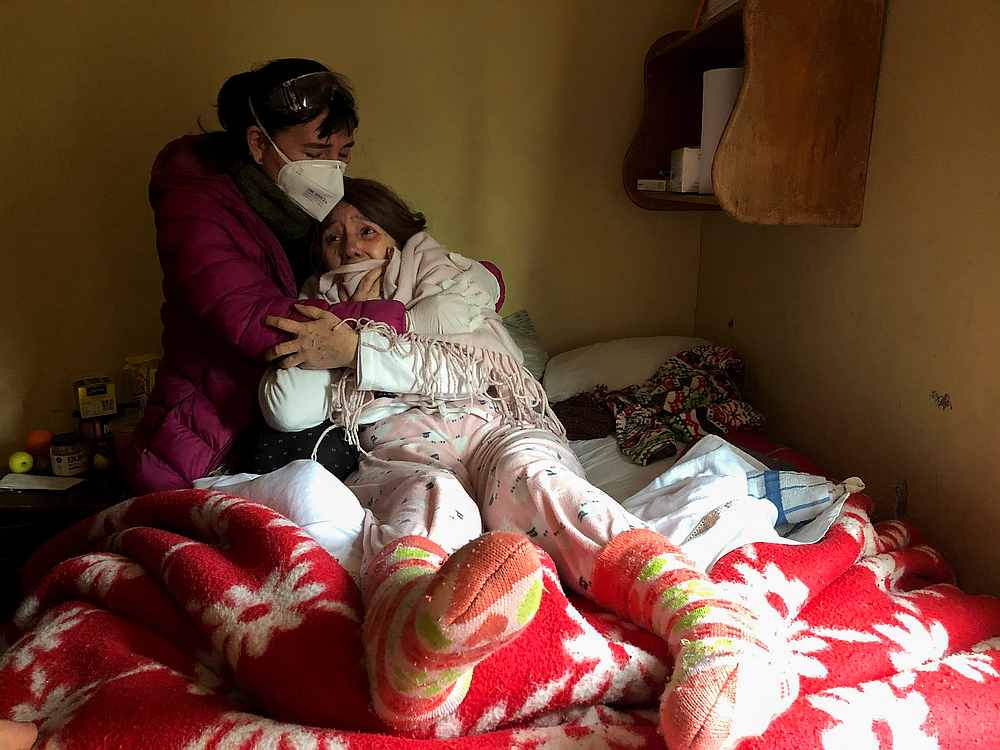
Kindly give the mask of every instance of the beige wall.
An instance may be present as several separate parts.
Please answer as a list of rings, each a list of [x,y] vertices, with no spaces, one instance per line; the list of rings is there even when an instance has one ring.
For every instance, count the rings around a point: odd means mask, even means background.
[[[0,276],[0,454],[15,447],[26,427],[69,427],[69,382],[81,373],[118,373],[125,355],[158,349],[159,274],[145,192],[149,165],[163,143],[194,128],[199,113],[214,125],[211,106],[221,80],[253,63],[280,56],[314,56],[352,77],[361,99],[362,125],[353,173],[387,180],[429,215],[434,233],[448,245],[502,265],[510,290],[507,312],[526,305],[553,350],[624,333],[691,332],[695,305],[699,218],[643,212],[629,204],[620,185],[621,160],[640,113],[642,56],[655,37],[688,21],[694,1],[634,0],[613,5],[595,0],[303,2],[189,0],[161,3],[5,0],[0,18],[0,150],[4,172],[0,200],[4,271]]]
[[[719,216],[705,221],[696,328],[699,334],[734,343],[747,357],[755,397],[771,418],[774,431],[821,460],[834,474],[859,474],[888,511],[897,481],[908,482],[911,514],[956,565],[964,583],[1000,592],[1000,500],[1000,109],[996,73],[1000,66],[1000,5],[993,0],[968,0],[948,7],[931,0],[902,0],[890,3],[864,222],[859,230],[749,228]],[[954,409],[938,409],[930,392],[949,393]]]

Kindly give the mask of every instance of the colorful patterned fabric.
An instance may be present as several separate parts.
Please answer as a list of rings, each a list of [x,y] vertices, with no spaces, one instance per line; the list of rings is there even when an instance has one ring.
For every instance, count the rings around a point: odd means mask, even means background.
[[[760,734],[793,701],[797,687],[789,675],[790,662],[772,653],[755,616],[738,599],[728,597],[675,546],[657,533],[641,528],[619,535],[602,551],[595,566],[592,592],[597,602],[666,640],[676,666],[660,703],[660,727],[670,750],[715,750],[732,746],[736,740]]]
[[[518,638],[477,665],[466,696],[457,712],[416,733],[423,740],[391,735],[372,709],[363,655],[361,594],[347,574],[300,528],[264,506],[218,492],[187,490],[145,496],[117,505],[52,540],[29,564],[24,580],[31,590],[0,650],[0,717],[32,721],[40,726],[39,750],[118,750],[125,747],[170,750],[411,750],[432,747],[425,739],[455,738],[454,750],[539,750],[543,748],[658,747],[656,728],[644,708],[654,704],[667,677],[666,646],[658,638],[587,606],[569,604],[550,558],[539,550],[544,588],[537,614]]]
[[[29,564],[23,580],[30,589],[0,661],[0,718],[34,721],[40,726],[39,750],[117,750],[124,747],[169,750],[419,750],[442,746],[456,750],[664,750],[656,708],[669,668],[662,640],[582,600],[568,603],[549,558],[541,552],[544,590],[538,613],[518,638],[477,665],[466,697],[457,711],[413,738],[389,734],[371,711],[361,645],[360,596],[347,574],[298,527],[262,506],[218,493],[188,490],[136,498],[86,521],[48,544]],[[837,523],[818,544],[798,546],[755,544],[733,552],[714,565],[711,576],[726,596],[741,598],[793,666],[799,695],[760,737],[743,740],[733,750],[838,750],[882,747],[912,750],[957,750],[996,747],[1000,722],[1000,600],[960,592],[945,561],[901,522],[871,525],[869,500],[852,495]]]
[[[469,543],[441,564],[447,554],[438,545],[420,537],[404,537],[385,547],[365,572],[363,587],[367,608],[363,631],[370,688],[375,712],[394,730],[407,731],[423,727],[454,713],[468,692],[476,665],[522,633],[538,611],[543,589],[541,566],[533,545],[522,534],[488,533]]]
[[[634,462],[641,465],[676,454],[680,446],[693,443],[708,434],[725,434],[733,430],[760,427],[764,418],[741,398],[739,390],[733,378],[742,371],[742,362],[732,350],[717,345],[705,344],[673,356],[663,363],[647,382],[611,392],[603,385],[595,389],[595,396],[614,412],[616,437],[621,451]]]

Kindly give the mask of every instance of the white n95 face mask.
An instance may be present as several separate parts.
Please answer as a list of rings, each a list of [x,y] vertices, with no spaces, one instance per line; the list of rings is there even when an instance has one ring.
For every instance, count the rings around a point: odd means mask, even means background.
[[[254,110],[252,102],[248,99],[249,108],[257,124],[277,153],[285,163],[277,175],[277,185],[288,197],[307,213],[318,221],[323,221],[344,196],[344,173],[347,163],[337,160],[308,159],[292,161],[283,153],[260,122]]]
[[[344,196],[344,171],[347,164],[338,160],[308,160],[290,161],[275,144],[275,149],[282,159],[286,162],[277,175],[277,185],[292,200],[317,221],[323,221]]]

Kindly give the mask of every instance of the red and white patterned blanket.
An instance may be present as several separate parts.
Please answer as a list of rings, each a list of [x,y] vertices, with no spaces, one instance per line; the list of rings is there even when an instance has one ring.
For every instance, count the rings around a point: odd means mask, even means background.
[[[457,715],[441,722],[424,738],[387,737],[369,709],[360,635],[361,599],[349,576],[304,531],[267,508],[218,493],[191,490],[152,495],[121,503],[54,539],[29,563],[24,579],[34,592],[20,608],[0,668],[0,717],[39,723],[39,748],[183,748],[187,750],[309,750],[446,747],[455,749],[662,748],[653,710],[668,671],[660,641],[578,599],[567,601],[549,562],[542,608],[522,637],[477,667],[470,693]],[[1000,736],[1000,637],[1000,600],[966,595],[950,584],[951,572],[936,552],[916,543],[909,528],[897,522],[872,527],[866,498],[857,497],[821,544],[798,547],[757,544],[732,553],[717,564],[713,576],[750,601],[769,625],[781,631],[800,678],[800,696],[762,738],[745,741],[740,748],[905,748],[909,750],[994,746]]]

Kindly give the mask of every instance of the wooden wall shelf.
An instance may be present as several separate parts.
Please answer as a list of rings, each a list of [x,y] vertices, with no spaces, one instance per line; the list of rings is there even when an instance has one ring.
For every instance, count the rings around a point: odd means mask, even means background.
[[[744,0],[692,32],[675,32],[659,38],[646,54],[644,111],[640,126],[625,157],[622,174],[625,190],[636,205],[653,210],[723,210],[746,223],[856,226],[861,223],[885,15],[885,0]],[[700,145],[702,76],[707,69],[740,65],[746,65],[743,85],[721,141],[713,167],[715,197],[636,190],[637,179],[664,177],[673,149]]]

